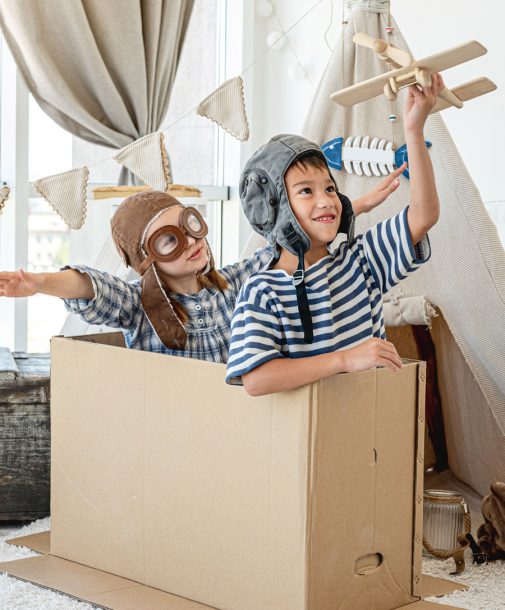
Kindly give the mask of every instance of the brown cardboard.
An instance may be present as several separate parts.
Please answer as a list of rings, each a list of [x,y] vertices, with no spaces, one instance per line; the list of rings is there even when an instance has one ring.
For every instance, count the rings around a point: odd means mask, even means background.
[[[34,551],[42,554],[46,554],[50,552],[50,530],[38,533],[12,539],[5,541],[9,544],[28,548]]]
[[[80,598],[116,610],[134,610],[138,608],[158,610],[171,610],[177,602],[177,610],[192,610],[206,607],[201,605],[131,581],[125,586],[125,579],[110,579],[110,575],[63,560],[47,562],[41,561],[35,562],[19,561],[0,563],[0,572],[6,572],[13,576],[77,597],[77,592],[82,593]],[[451,594],[456,591],[469,589],[466,585],[450,580],[442,579],[423,574],[421,592],[423,598],[435,596],[439,597]],[[16,538],[6,541],[10,544],[25,547],[44,554],[49,553],[50,531]],[[85,595],[81,592],[88,588],[81,582],[91,579],[96,583],[101,582],[101,590],[89,592]],[[413,607],[417,608],[420,602],[408,605],[409,609]],[[75,579],[76,568],[81,578]],[[68,577],[69,572],[75,575],[72,580]]]
[[[441,604],[432,602],[427,602],[424,598],[420,601],[409,605],[408,610],[444,610],[444,608],[452,608],[453,610],[457,610],[456,606],[446,606],[445,604]]]
[[[71,596],[83,601],[93,603],[106,610],[216,610],[203,605],[117,577],[61,559],[49,556],[43,556],[8,562],[0,563],[0,571],[15,577]],[[407,605],[408,610],[426,610],[452,609],[456,607],[421,600]]]
[[[0,571],[20,579],[54,590],[61,592],[81,600],[97,604],[101,607],[112,610],[181,610],[209,610],[209,606],[202,605],[171,594],[153,589],[127,579],[122,578],[50,555],[43,555],[14,561],[0,563]]]
[[[225,385],[223,365],[117,348],[114,336],[100,335],[85,341],[60,338],[53,339],[52,368],[52,554],[225,610],[327,610],[393,609],[418,600],[420,581],[422,482],[422,427],[424,403],[424,363],[407,363],[398,374],[382,369],[336,376],[290,392],[251,399],[242,388]]]
[[[244,610],[270,606],[285,610],[368,607],[378,588],[383,592],[382,608],[394,608],[414,601],[412,582],[421,575],[413,572],[412,532],[415,524],[415,483],[418,409],[422,409],[418,388],[425,365],[410,362],[397,375],[382,369],[336,376],[291,392],[251,399],[242,389],[224,384],[224,366],[56,337],[52,354],[53,489],[51,550],[52,554],[217,607]],[[378,569],[364,565],[380,552],[382,564]]]
[[[422,578],[422,587],[421,589],[422,597],[439,597],[451,594],[456,591],[468,590],[468,586],[454,581],[430,576],[423,573]]]

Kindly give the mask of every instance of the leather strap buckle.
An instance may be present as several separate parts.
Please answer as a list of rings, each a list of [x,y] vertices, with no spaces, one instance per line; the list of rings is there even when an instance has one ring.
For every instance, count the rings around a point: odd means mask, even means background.
[[[294,272],[293,277],[293,285],[296,286],[300,285],[304,280],[304,270],[302,269],[298,269]]]

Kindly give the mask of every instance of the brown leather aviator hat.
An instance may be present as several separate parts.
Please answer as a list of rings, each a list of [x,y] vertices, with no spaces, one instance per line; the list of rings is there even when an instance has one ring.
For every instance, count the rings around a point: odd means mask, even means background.
[[[148,255],[145,242],[147,233],[152,223],[165,211],[174,206],[184,207],[178,200],[166,193],[158,191],[145,191],[127,197],[120,205],[111,220],[111,226],[112,238],[119,253],[126,265],[132,268],[142,276],[141,283],[141,302],[149,321],[163,344],[169,349],[182,350],[187,340],[186,330],[175,312],[170,299],[164,288],[154,260],[146,265]],[[213,268],[214,262],[209,250],[209,264],[203,273],[207,272]],[[205,229],[206,225],[201,218]]]

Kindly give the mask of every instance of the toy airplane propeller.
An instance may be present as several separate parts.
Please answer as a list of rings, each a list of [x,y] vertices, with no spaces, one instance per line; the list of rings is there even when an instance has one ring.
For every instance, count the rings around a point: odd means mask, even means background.
[[[399,90],[414,84],[426,87],[431,85],[431,75],[488,53],[486,48],[476,41],[471,41],[450,49],[417,61],[406,51],[398,48],[382,39],[374,39],[364,33],[356,33],[352,39],[358,45],[370,48],[393,69],[378,76],[333,93],[330,99],[344,106],[350,106],[377,96],[383,93],[391,101],[396,100]],[[496,86],[489,78],[481,77],[453,89],[446,87],[439,93],[439,100],[430,113],[435,113],[451,106],[461,108],[466,101],[495,90]]]

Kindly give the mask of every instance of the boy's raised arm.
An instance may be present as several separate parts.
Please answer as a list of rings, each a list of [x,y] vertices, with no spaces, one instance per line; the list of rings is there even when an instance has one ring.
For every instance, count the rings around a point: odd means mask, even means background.
[[[433,169],[425,143],[423,132],[424,125],[429,113],[436,103],[438,94],[444,86],[442,78],[439,74],[433,74],[431,86],[421,90],[415,85],[409,87],[404,113],[405,134],[409,157],[411,198],[408,213],[408,223],[413,245],[415,245],[421,241],[429,229],[439,220],[439,201],[435,182]]]

